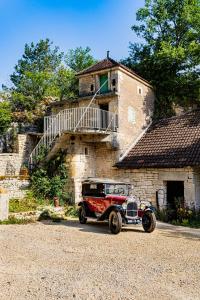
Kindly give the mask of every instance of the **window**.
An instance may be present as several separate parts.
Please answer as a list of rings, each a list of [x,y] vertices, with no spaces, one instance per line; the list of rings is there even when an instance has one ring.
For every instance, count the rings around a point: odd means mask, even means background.
[[[138,85],[137,89],[137,93],[140,95],[142,95],[143,91],[141,86],[140,88]]]
[[[86,148],[85,146],[84,151],[85,156],[88,156],[89,154],[89,150],[87,146]]]
[[[94,85],[92,83],[90,88],[91,92],[95,91],[94,90]]]
[[[112,86],[116,86],[116,79],[112,79]]]
[[[133,125],[135,123],[136,119],[136,115],[135,111],[133,107],[129,106],[128,109],[128,122],[132,123]]]

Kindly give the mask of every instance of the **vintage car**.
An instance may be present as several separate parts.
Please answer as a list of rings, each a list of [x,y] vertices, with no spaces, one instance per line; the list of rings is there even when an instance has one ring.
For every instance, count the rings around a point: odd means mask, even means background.
[[[79,220],[81,224],[85,224],[88,218],[92,218],[98,221],[103,221],[108,220],[111,233],[118,234],[121,230],[123,225],[133,224],[137,224],[141,223],[145,232],[151,232],[155,229],[156,225],[155,210],[149,201],[141,201],[134,197],[133,192],[132,185],[107,179],[102,179],[90,178],[82,183],[82,200],[79,204]]]

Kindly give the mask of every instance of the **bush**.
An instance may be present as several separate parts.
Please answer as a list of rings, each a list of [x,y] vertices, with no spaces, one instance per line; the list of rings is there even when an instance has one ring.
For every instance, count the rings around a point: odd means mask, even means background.
[[[13,216],[11,216],[7,219],[9,220],[0,221],[0,225],[4,225],[17,224],[24,224],[33,223],[34,221],[35,220],[22,218],[19,219]]]
[[[181,208],[173,209],[175,210],[169,209],[157,210],[156,215],[158,220],[165,222],[168,222],[174,225],[189,226],[189,227],[200,228],[200,211],[196,211],[186,207],[185,208],[179,207]]]
[[[64,216],[63,216],[62,212],[56,212],[51,208],[47,208],[43,210],[40,215],[38,219],[38,221],[47,220],[52,220],[54,222],[59,222],[63,220],[64,220]]]
[[[75,206],[67,206],[66,210],[65,211],[65,215],[71,217],[78,217],[78,208]]]
[[[43,198],[47,198],[53,200],[54,197],[59,197],[60,203],[63,203],[69,196],[64,190],[68,177],[67,170],[64,161],[64,155],[61,153],[58,154],[56,158],[55,158],[49,162],[45,162],[45,151],[39,156],[39,162],[37,157],[38,165],[33,171],[31,175],[31,189],[33,192],[35,197]]]

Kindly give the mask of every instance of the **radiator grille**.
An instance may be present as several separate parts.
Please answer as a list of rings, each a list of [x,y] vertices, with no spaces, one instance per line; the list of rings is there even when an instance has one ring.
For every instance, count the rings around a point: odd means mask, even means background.
[[[132,217],[133,217],[137,216],[137,212],[138,206],[136,202],[129,202],[127,205],[127,216]]]

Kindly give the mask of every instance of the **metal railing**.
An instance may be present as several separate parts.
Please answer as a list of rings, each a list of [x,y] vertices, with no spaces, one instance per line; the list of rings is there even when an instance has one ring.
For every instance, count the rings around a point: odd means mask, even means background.
[[[29,162],[29,166],[34,165],[36,161],[37,157],[40,153],[41,149],[45,149],[48,151],[51,147],[53,143],[57,136],[64,132],[73,132],[77,131],[88,132],[117,132],[118,122],[117,114],[107,111],[102,110],[97,108],[87,107],[80,107],[76,108],[66,109],[61,111],[56,115],[45,117],[44,122],[44,134],[39,142],[32,152],[30,156]]]

